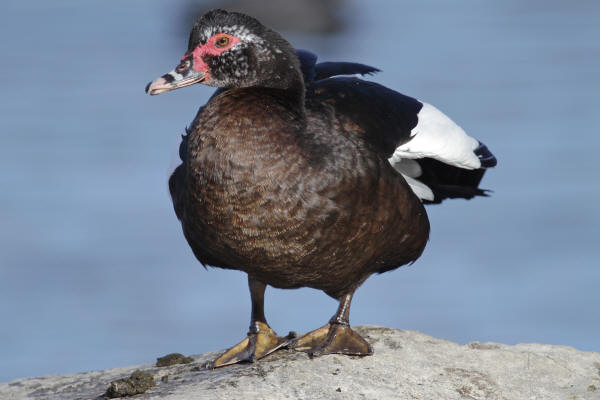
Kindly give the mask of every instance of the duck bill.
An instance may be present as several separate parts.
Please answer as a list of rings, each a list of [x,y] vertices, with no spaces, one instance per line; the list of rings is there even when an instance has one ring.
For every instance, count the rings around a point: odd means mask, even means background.
[[[206,78],[207,74],[201,71],[198,71],[193,68],[193,60],[191,56],[183,59],[179,65],[173,70],[149,83],[145,90],[147,94],[154,95],[161,94],[176,89],[194,84],[203,82]]]

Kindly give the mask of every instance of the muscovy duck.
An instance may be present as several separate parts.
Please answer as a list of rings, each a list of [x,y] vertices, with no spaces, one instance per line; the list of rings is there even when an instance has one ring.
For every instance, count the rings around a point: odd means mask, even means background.
[[[429,222],[423,203],[438,203],[447,198],[470,198],[487,194],[478,186],[486,168],[496,166],[496,159],[484,144],[471,137],[436,108],[378,84],[346,75],[375,73],[378,69],[357,63],[316,63],[316,56],[307,51],[295,51],[285,39],[250,16],[216,9],[203,15],[192,28],[187,51],[176,68],[147,85],[146,92],[153,95],[197,83],[220,87],[205,106],[201,107],[180,146],[181,164],[168,180],[174,208],[186,238],[199,262],[208,266],[246,271],[252,304],[250,329],[246,338],[213,361],[212,367],[259,359],[285,345],[315,356],[334,353],[365,356],[372,354],[372,347],[349,326],[349,311],[353,293],[371,274],[389,271],[416,261],[424,250],[429,234]],[[264,295],[267,284],[279,288],[312,287],[340,301],[338,310],[327,324],[300,337],[279,337],[269,326],[264,314]]]

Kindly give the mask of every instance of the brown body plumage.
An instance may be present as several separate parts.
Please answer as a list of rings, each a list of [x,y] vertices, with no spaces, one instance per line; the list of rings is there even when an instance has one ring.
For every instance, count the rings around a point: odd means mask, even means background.
[[[265,283],[278,288],[311,287],[320,289],[337,298],[358,286],[372,273],[417,260],[428,238],[429,226],[424,208],[399,173],[361,138],[361,129],[336,115],[334,107],[327,104],[312,105],[303,112],[293,109],[285,96],[262,89],[238,89],[221,93],[206,106],[193,123],[188,140],[187,178],[185,182],[182,223],[186,237],[201,262],[220,267],[243,270]]]

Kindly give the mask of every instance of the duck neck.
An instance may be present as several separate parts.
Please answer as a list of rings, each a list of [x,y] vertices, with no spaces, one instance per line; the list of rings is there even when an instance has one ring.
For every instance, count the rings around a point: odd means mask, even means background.
[[[305,116],[305,89],[304,82],[301,75],[300,75],[297,80],[292,81],[287,87],[283,88],[283,94],[286,99],[290,102],[290,104],[299,115],[303,117]]]
[[[295,53],[280,58],[272,70],[259,82],[259,86],[280,90],[283,96],[289,101],[291,106],[302,115],[304,115],[305,89],[305,83],[300,68],[298,59]]]

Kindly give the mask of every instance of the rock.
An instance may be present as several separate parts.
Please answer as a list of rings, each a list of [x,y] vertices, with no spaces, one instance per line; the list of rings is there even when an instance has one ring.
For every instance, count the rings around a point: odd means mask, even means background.
[[[151,387],[155,386],[155,382],[151,373],[139,370],[136,370],[127,378],[118,379],[111,382],[104,396],[110,398],[117,398],[145,393]]]
[[[172,353],[165,356],[157,358],[156,366],[161,367],[170,366],[178,364],[186,364],[190,363],[194,361],[194,359],[190,357],[187,357],[179,353]]]
[[[253,364],[236,365],[214,370],[207,370],[204,364],[220,353],[208,353],[193,357],[194,362],[159,368],[148,365],[75,374],[22,379],[0,384],[0,399],[7,400],[28,398],[43,399],[101,399],[112,381],[129,376],[134,370],[139,369],[152,375],[156,385],[142,394],[136,395],[135,399],[283,399],[487,399],[545,399],[600,400],[600,353],[578,351],[570,347],[535,344],[510,345],[477,342],[462,345],[431,337],[421,333],[373,326],[355,327],[372,345],[376,354],[365,358],[331,355],[310,359],[306,354],[281,350]]]

